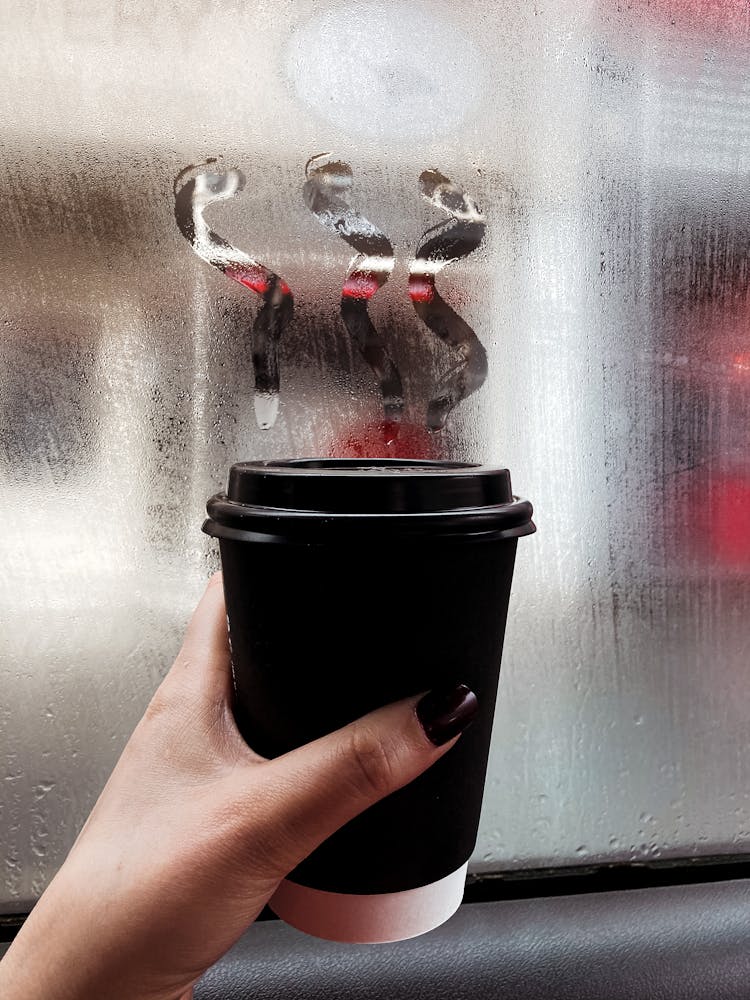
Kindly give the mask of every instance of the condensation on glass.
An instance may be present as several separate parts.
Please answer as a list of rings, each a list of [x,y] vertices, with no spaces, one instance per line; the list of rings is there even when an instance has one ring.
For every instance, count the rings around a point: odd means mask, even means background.
[[[0,645],[0,911],[26,910],[58,867],[179,642],[181,630],[217,556],[200,530],[204,504],[236,459],[307,455],[418,454],[508,464],[518,492],[534,500],[539,531],[519,555],[483,823],[473,867],[488,870],[743,851],[750,838],[747,666],[750,655],[750,303],[750,108],[748,12],[744,0],[520,3],[215,3],[99,5],[57,0],[7,13],[2,38],[0,448],[3,536]]]

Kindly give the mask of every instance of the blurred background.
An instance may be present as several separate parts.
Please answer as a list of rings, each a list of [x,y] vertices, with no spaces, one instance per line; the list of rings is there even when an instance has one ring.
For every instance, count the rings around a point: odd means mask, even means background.
[[[547,2],[354,2],[199,0],[88,5],[78,0],[47,0],[6,11],[0,43],[0,196],[3,214],[0,250],[0,914],[26,912],[60,865],[137,720],[178,648],[184,625],[218,556],[200,529],[205,503],[237,460],[314,455],[424,455],[508,465],[516,492],[534,502],[538,533],[520,546],[475,872],[746,853],[750,842],[750,693],[750,273],[750,11],[745,0],[551,0]],[[242,170],[245,189],[205,208],[204,220],[222,239],[288,283],[295,304],[278,343],[278,415],[269,429],[259,427],[255,411],[254,323],[269,300],[201,257],[175,222],[175,177],[210,158],[216,162],[182,176]],[[320,154],[350,166],[349,204],[390,243],[384,283],[365,306],[381,344],[400,374],[404,401],[400,424],[386,421],[379,383],[343,320],[340,294],[356,251],[315,216],[303,196],[307,160]],[[436,336],[409,297],[409,273],[427,229],[462,224],[419,190],[424,171],[439,171],[483,217],[483,239],[453,262],[447,249],[437,263],[436,292],[475,334],[487,354],[487,379],[451,410],[443,430],[427,430],[428,404],[440,379],[466,359]]]

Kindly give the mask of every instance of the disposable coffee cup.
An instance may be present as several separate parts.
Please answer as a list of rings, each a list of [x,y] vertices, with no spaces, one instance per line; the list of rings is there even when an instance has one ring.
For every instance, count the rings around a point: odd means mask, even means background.
[[[256,752],[271,759],[338,729],[379,706],[435,688],[465,683],[478,695],[479,715],[450,751],[415,781],[373,806],[333,835],[290,873],[269,903],[284,921],[310,934],[338,941],[379,942],[400,940],[423,933],[446,921],[461,903],[468,861],[476,842],[517,541],[534,530],[531,503],[513,496],[507,469],[446,462],[309,459],[237,464],[230,469],[228,491],[210,499],[203,531],[219,539],[232,654],[236,720],[243,737]]]

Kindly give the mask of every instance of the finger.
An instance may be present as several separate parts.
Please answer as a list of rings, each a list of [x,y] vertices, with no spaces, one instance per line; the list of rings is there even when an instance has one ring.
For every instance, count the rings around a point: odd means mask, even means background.
[[[478,707],[476,695],[463,684],[386,706],[331,734],[265,764],[264,771],[272,793],[268,798],[268,822],[274,831],[286,873],[334,832],[369,806],[412,781],[451,749],[460,734],[475,718]]]
[[[205,694],[229,698],[231,687],[231,665],[222,574],[217,571],[209,580],[205,591],[188,625],[182,647],[168,676],[175,675],[181,684],[195,684]]]

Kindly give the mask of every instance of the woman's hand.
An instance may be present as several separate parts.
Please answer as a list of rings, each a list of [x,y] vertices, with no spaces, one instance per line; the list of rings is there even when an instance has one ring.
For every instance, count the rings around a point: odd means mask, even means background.
[[[231,676],[221,576],[213,576],[190,624],[183,647],[134,732],[64,864],[36,906],[0,965],[0,995],[5,1000],[168,1000],[191,996],[192,983],[234,943],[272,896],[280,880],[330,834],[379,799],[414,779],[451,747],[457,735],[473,718],[477,700],[466,688],[389,705],[336,732],[272,761],[261,758],[242,741],[230,710]]]

